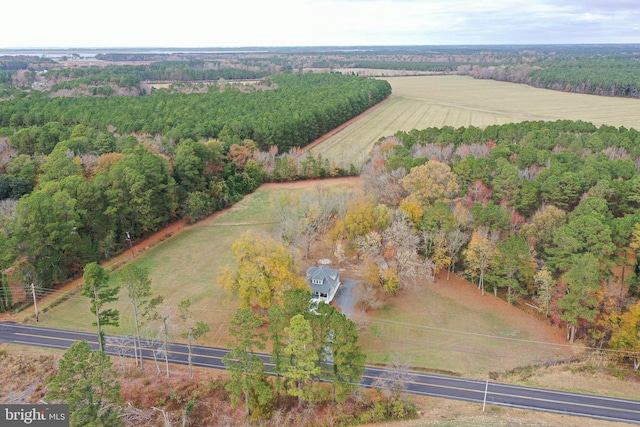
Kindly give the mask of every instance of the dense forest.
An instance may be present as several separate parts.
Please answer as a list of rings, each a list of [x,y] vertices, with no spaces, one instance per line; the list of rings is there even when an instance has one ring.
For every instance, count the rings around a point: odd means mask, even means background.
[[[612,45],[454,46],[355,46],[350,49],[319,47],[244,49],[213,49],[208,52],[195,52],[185,49],[179,51],[137,52],[111,52],[83,53],[95,59],[90,66],[79,66],[73,60],[61,67],[51,59],[34,55],[0,56],[0,95],[19,96],[15,88],[28,88],[41,82],[49,89],[61,90],[82,87],[89,88],[93,95],[108,96],[118,93],[117,87],[139,87],[141,82],[157,80],[183,82],[193,82],[226,79],[255,79],[268,75],[294,72],[304,73],[317,69],[357,74],[363,68],[374,70],[381,75],[392,72],[396,75],[415,73],[439,73],[468,75],[477,78],[514,82],[555,90],[609,96],[640,97],[640,46],[630,44]],[[63,59],[80,60],[80,55],[64,52]]]
[[[491,79],[527,84],[536,87],[571,92],[609,96],[631,97],[636,98],[640,97],[640,68],[638,64],[640,57],[640,47],[636,45],[610,45],[594,46],[517,46],[443,47],[425,47],[421,49],[398,48],[396,52],[371,52],[355,54],[350,57],[340,57],[329,58],[325,55],[322,61],[315,64],[337,68],[362,68],[415,71],[470,75],[476,78]]]
[[[245,79],[259,79],[265,77],[267,73],[262,71],[253,71],[245,69],[222,67],[219,62],[190,60],[190,61],[156,62],[148,65],[132,66],[118,66],[112,65],[104,67],[97,66],[68,68],[59,68],[49,71],[49,78],[61,82],[54,85],[51,90],[78,87],[85,85],[104,85],[112,83],[122,87],[139,87],[141,82],[149,80],[156,81],[193,82],[226,79],[236,80]]]
[[[263,151],[274,144],[283,152],[297,146],[302,146],[389,96],[391,91],[388,82],[331,74],[314,75],[274,75],[252,90],[231,87],[221,90],[215,85],[206,93],[178,94],[161,91],[145,97],[101,97],[51,98],[39,93],[9,102],[0,103],[0,133],[7,135],[14,129],[41,127],[51,122],[58,122],[65,126],[80,124],[105,132],[111,130],[120,134],[140,133],[157,134],[174,133],[183,138],[202,139],[234,136],[240,139],[253,139]],[[21,153],[32,154],[31,149],[18,147]]]
[[[233,88],[201,94],[168,94],[161,91],[142,97],[103,97],[49,98],[39,93],[0,103],[2,126],[0,133],[0,221],[0,271],[4,272],[18,260],[17,268],[11,270],[24,282],[47,288],[77,274],[89,262],[108,258],[128,245],[132,239],[138,239],[183,216],[195,220],[235,202],[254,189],[265,179],[283,180],[347,173],[334,167],[325,159],[308,155],[297,149],[388,96],[391,90],[387,82],[333,74],[318,75],[278,75],[263,81],[259,90],[243,91]],[[0,305],[5,310],[11,303],[4,274]]]
[[[528,122],[480,128],[434,128],[398,133],[377,143],[361,173],[364,188],[373,198],[350,202],[341,224],[352,248],[377,272],[369,281],[373,289],[395,294],[418,274],[435,276],[439,271],[457,272],[466,276],[483,291],[491,291],[513,303],[534,306],[555,325],[567,325],[570,341],[580,338],[597,347],[609,346],[628,353],[637,368],[638,339],[631,332],[637,327],[640,290],[638,261],[640,238],[640,131],[605,126],[598,127],[584,122],[558,121],[554,122]]]

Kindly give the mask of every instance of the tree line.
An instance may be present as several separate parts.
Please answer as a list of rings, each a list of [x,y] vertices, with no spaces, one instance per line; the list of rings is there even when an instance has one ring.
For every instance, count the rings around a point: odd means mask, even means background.
[[[636,130],[606,126],[597,127],[583,122],[555,121],[490,126],[483,130],[474,127],[429,129],[400,132],[376,145],[372,153],[372,160],[363,170],[365,185],[380,203],[403,210],[418,238],[419,252],[430,259],[436,269],[456,270],[466,275],[483,290],[487,288],[513,302],[522,299],[533,301],[553,323],[567,325],[571,342],[578,336],[595,346],[610,345],[618,349],[638,353],[640,341],[619,340],[620,334],[632,325],[628,313],[634,311],[640,296],[637,243],[640,236],[640,174],[640,135]],[[369,244],[367,238],[359,247]]]
[[[355,193],[341,196],[323,190],[281,201],[279,233],[283,241],[308,254],[309,244],[323,235],[338,263],[350,256],[365,264],[367,275],[361,297],[363,307],[380,308],[389,297],[422,280],[448,277],[452,273],[463,275],[478,286],[480,293],[492,292],[513,304],[532,304],[554,325],[566,327],[569,340],[581,339],[593,346],[614,348],[637,366],[640,342],[631,332],[640,324],[637,314],[640,292],[638,259],[640,243],[640,163],[639,134],[636,130],[568,121],[492,125],[483,130],[473,127],[448,127],[398,132],[395,136],[381,139],[372,149],[370,161],[361,169],[364,195]]]
[[[25,127],[42,126],[51,121],[59,122],[66,126],[81,124],[106,132],[111,129],[120,134],[141,133],[155,134],[178,133],[181,137],[194,139],[221,138],[228,135],[255,141],[263,151],[274,144],[284,151],[296,146],[302,146],[389,96],[391,91],[388,82],[331,74],[317,75],[275,75],[264,82],[266,90],[257,90],[246,93],[237,88],[229,88],[222,91],[213,88],[208,93],[174,94],[160,92],[141,97],[110,97],[52,98],[37,94],[21,99],[0,103],[0,128],[20,129]]]
[[[146,80],[197,81],[205,80],[258,78],[270,73],[291,73],[294,69],[304,73],[305,68],[316,67],[335,69],[359,68],[405,70],[469,75],[478,78],[515,82],[555,90],[611,96],[639,97],[637,60],[640,55],[635,45],[580,45],[556,46],[532,45],[528,46],[438,46],[414,46],[372,47],[368,50],[347,52],[325,48],[276,48],[261,52],[215,52],[194,54],[189,52],[166,54],[109,53],[96,55],[96,60],[138,60],[153,61],[147,65],[108,65],[104,67],[57,67],[53,60],[34,57],[2,57],[0,63],[0,88],[11,85],[18,69],[42,70],[47,67],[50,78],[58,81],[57,89],[77,87],[81,85],[99,85],[103,90],[93,89],[96,95],[112,95],[105,87],[116,83],[124,87],[133,87]]]
[[[141,123],[162,122],[164,133],[153,135],[122,135],[114,132],[110,121],[98,118],[113,113],[114,106],[94,98],[61,100],[35,96],[0,104],[4,111],[25,109],[27,121],[4,123],[1,134],[16,153],[2,163],[0,186],[4,200],[0,212],[3,288],[7,290],[4,272],[18,259],[20,266],[15,272],[24,283],[49,288],[79,273],[83,265],[108,258],[142,237],[181,217],[188,217],[194,221],[236,202],[266,179],[294,179],[298,177],[329,176],[340,172],[324,159],[296,152],[287,153],[286,148],[306,144],[323,132],[365,109],[388,92],[388,84],[353,77],[336,75],[275,76],[271,81],[272,90],[248,93],[226,91],[209,98],[162,94],[138,98],[120,98],[129,108],[138,109]],[[204,138],[195,127],[211,126],[205,120],[209,114],[218,115],[220,120],[215,138]],[[248,139],[260,135],[248,124],[259,120],[272,129],[269,138]],[[199,124],[188,114],[180,113],[180,106],[200,111]],[[321,115],[324,119],[309,130],[304,125]],[[120,111],[122,121],[136,120],[135,115]],[[9,304],[8,295],[0,306],[5,310]],[[269,151],[259,155],[262,145]],[[152,104],[139,101],[153,98]],[[278,156],[278,145],[284,149]]]
[[[112,65],[104,67],[95,66],[72,68],[56,68],[50,71],[47,77],[60,82],[52,86],[52,91],[75,88],[90,85],[102,85],[113,84],[120,87],[128,88],[133,87],[140,88],[140,83],[146,81],[175,81],[186,82],[209,81],[224,79],[228,80],[249,79],[260,79],[266,76],[265,72],[237,68],[214,66],[214,68],[206,68],[202,65],[198,66],[192,62],[181,61],[163,62],[153,63],[148,66],[118,66]]]

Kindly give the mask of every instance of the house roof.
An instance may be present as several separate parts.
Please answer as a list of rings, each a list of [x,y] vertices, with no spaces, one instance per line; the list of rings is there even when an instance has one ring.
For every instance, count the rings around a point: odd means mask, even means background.
[[[313,290],[316,291],[326,293],[339,284],[340,275],[340,271],[323,265],[318,267],[310,267],[307,271],[306,278]],[[319,280],[323,284],[314,284],[314,282]]]

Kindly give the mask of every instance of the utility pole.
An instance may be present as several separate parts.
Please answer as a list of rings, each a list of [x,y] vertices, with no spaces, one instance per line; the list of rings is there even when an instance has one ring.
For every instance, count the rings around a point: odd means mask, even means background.
[[[37,304],[35,289],[35,285],[34,282],[32,282],[31,287],[33,297],[35,312],[35,317],[37,323],[39,320]]]
[[[126,231],[125,233],[127,237],[126,239],[130,244],[130,248],[133,256],[134,254],[135,256],[132,246],[132,242],[131,237],[129,231]]]

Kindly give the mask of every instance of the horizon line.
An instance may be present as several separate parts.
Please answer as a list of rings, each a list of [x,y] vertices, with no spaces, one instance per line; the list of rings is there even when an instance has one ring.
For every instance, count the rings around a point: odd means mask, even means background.
[[[462,44],[458,43],[452,44],[337,44],[315,45],[253,45],[231,46],[172,46],[168,45],[156,46],[153,45],[125,46],[44,46],[0,47],[0,51],[12,50],[10,51],[54,50],[88,50],[107,49],[111,50],[120,49],[147,49],[170,50],[182,49],[189,50],[200,50],[221,49],[226,50],[249,49],[273,49],[328,48],[364,48],[387,47],[466,47],[471,46],[475,47],[488,46],[605,46],[631,46],[635,45],[640,46],[640,42],[593,42],[577,43],[560,42],[556,43],[472,43]]]

